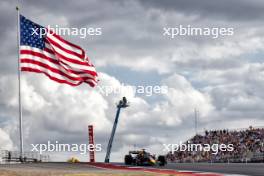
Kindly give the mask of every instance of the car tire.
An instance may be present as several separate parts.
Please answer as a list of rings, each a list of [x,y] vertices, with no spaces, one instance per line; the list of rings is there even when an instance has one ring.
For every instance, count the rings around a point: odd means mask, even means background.
[[[167,162],[165,156],[160,155],[159,157],[158,155],[158,162],[160,166],[165,166],[165,165]]]
[[[131,155],[125,155],[125,159],[124,157],[125,163],[127,165],[132,165],[133,161],[133,159]]]

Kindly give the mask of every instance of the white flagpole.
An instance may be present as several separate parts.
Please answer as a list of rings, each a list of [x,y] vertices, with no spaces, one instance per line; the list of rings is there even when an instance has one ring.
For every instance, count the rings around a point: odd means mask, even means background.
[[[20,15],[19,8],[18,6],[16,7],[17,13],[17,39],[18,57],[18,86],[19,88],[18,92],[19,108],[19,122],[20,144],[20,160],[23,161],[24,152],[23,141],[23,129],[22,112],[21,95],[21,77],[20,60]]]

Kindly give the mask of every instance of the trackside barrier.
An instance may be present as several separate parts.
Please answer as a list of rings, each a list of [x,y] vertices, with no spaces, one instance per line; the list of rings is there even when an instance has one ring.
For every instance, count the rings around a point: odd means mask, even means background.
[[[173,163],[207,163],[264,163],[264,152],[260,153],[255,153],[251,156],[253,157],[248,157],[238,156],[234,157],[218,158],[212,158],[208,160],[198,160],[198,161],[192,158],[181,160],[177,159],[170,161],[172,160],[168,160],[168,162]]]
[[[21,162],[21,161],[26,162],[49,162],[50,160],[50,159],[49,155],[42,155],[36,152],[24,152],[23,158],[20,158],[20,152],[16,151],[0,150],[0,164],[12,163]]]

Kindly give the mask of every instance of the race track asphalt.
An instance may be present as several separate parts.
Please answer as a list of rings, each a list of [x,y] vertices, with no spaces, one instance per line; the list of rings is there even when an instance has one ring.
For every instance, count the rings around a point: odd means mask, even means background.
[[[182,170],[194,171],[205,172],[211,172],[229,174],[247,175],[258,176],[264,176],[264,163],[217,163],[170,163],[164,167],[165,169]]]
[[[211,163],[213,164],[207,163],[170,163],[163,167],[157,167],[160,169],[169,169],[179,171],[189,171],[201,173],[202,172],[221,173],[225,175],[233,175],[231,174],[240,175],[264,176],[264,163],[229,163],[231,164],[223,163]],[[0,170],[2,169],[14,171],[24,170],[31,171],[39,171],[43,170],[43,171],[47,170],[52,171],[60,171],[73,173],[84,172],[94,172],[99,173],[106,172],[106,169],[101,169],[91,166],[86,163],[73,163],[75,164],[67,163],[60,163],[53,162],[49,163],[37,163],[15,164],[0,164]],[[122,163],[115,163],[115,165],[125,165]],[[114,174],[115,173],[121,172],[117,170],[113,170]]]

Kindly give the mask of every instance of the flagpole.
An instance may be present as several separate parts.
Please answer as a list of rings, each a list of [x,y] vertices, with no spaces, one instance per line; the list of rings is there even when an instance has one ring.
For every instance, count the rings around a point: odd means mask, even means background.
[[[19,127],[20,149],[20,160],[23,161],[24,152],[23,135],[23,129],[22,112],[21,95],[21,77],[20,60],[20,15],[19,8],[18,6],[16,7],[17,13],[17,40],[18,58],[18,88],[19,88],[18,92],[18,96],[19,112]]]

